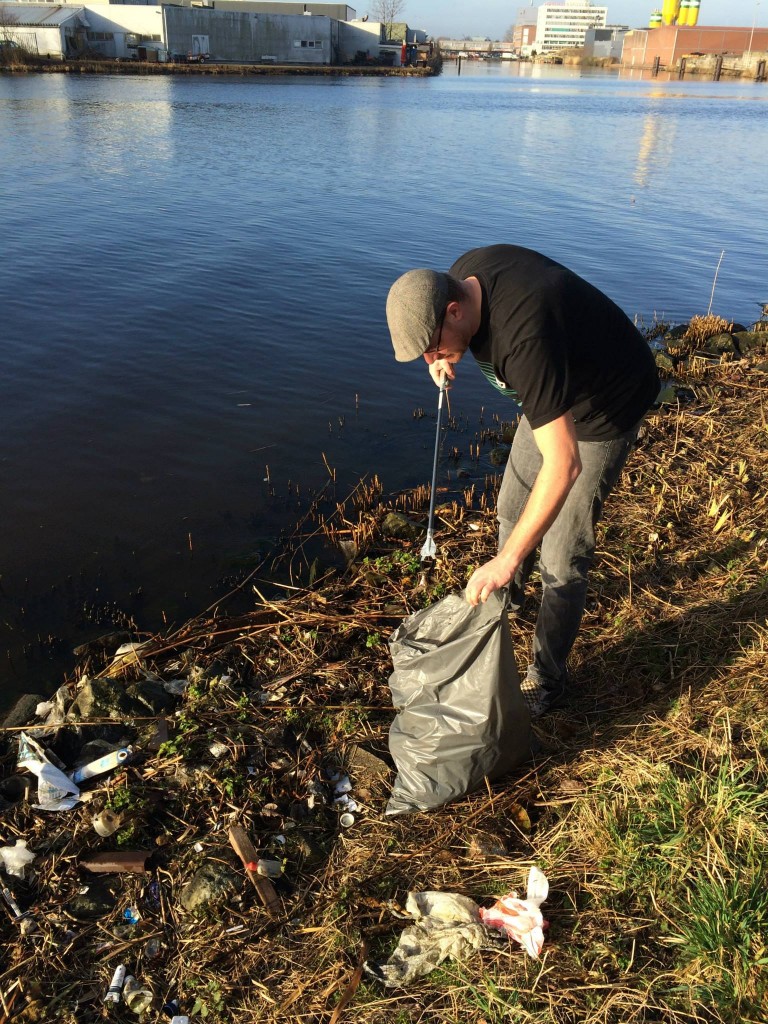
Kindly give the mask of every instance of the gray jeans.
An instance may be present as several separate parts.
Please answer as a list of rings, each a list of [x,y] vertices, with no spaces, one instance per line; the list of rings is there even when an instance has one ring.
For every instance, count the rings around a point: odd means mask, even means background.
[[[602,513],[603,503],[615,485],[637,437],[639,425],[615,440],[578,443],[582,469],[556,519],[541,541],[539,563],[542,586],[542,599],[536,623],[529,677],[550,690],[561,691],[566,681],[566,661],[577,635],[585,607],[588,573],[594,558],[596,525]],[[524,508],[542,464],[542,458],[527,419],[523,416],[517,428],[498,498],[499,550],[503,547]],[[527,557],[510,586],[511,607],[518,609],[522,603],[525,584],[535,562],[535,550]]]

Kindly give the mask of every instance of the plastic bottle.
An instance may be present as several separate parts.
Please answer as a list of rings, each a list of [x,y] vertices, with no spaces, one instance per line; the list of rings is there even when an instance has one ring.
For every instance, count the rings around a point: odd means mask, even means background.
[[[127,925],[132,926],[136,925],[142,917],[137,907],[127,907],[123,912],[123,917]]]
[[[126,976],[126,966],[121,963],[115,970],[108,990],[104,998],[103,1002],[116,1004],[120,1002],[121,998],[121,994]]]
[[[123,992],[123,997],[126,1004],[130,1010],[138,1015],[142,1014],[147,1010],[151,1004],[153,997],[152,991],[142,984],[133,976],[130,975],[126,977]]]

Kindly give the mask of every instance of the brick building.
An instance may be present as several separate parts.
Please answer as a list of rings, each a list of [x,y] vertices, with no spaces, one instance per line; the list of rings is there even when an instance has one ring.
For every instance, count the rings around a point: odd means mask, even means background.
[[[693,54],[741,54],[747,51],[764,51],[768,49],[768,29],[747,27],[687,26],[670,25],[651,29],[635,29],[625,35],[621,62],[624,67],[651,67],[658,56],[661,67],[672,68],[678,65],[681,57]]]

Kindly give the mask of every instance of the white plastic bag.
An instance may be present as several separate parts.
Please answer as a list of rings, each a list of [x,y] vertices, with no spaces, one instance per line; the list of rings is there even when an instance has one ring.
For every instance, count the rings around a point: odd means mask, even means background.
[[[80,802],[80,791],[77,785],[47,759],[41,745],[25,733],[21,732],[19,742],[18,767],[26,768],[38,777],[38,803],[31,805],[44,810],[63,810],[70,809]]]

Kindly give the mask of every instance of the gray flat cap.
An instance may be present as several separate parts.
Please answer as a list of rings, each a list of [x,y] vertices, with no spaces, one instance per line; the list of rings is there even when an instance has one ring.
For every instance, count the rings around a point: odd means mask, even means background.
[[[408,272],[396,280],[389,291],[386,306],[386,316],[397,361],[411,361],[421,356],[428,348],[435,330],[444,314],[448,302],[449,290],[449,279],[447,274],[425,269],[417,269]]]

